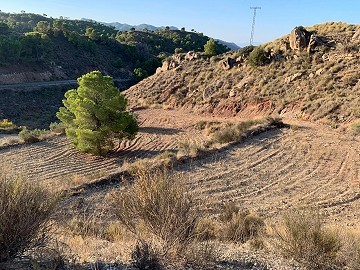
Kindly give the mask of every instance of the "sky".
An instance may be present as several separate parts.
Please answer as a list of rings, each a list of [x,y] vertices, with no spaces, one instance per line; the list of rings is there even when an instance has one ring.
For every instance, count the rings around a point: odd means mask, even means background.
[[[236,43],[243,46],[249,44],[253,18],[253,10],[249,7],[262,7],[257,10],[254,37],[254,44],[265,43],[288,34],[296,26],[311,26],[315,24],[332,21],[340,21],[355,24],[360,24],[360,0],[0,0],[0,11],[18,13],[22,10],[28,13],[46,14],[50,17],[57,18],[61,16],[76,19],[86,18],[104,22],[117,22],[135,25],[144,23],[156,26],[175,26],[179,28],[184,27],[189,31],[193,29],[210,37]]]

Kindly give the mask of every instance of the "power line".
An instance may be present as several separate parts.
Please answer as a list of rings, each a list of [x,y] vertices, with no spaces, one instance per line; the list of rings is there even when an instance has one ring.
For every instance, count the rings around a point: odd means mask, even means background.
[[[254,10],[253,20],[252,27],[252,28],[250,40],[250,45],[252,45],[253,41],[254,29],[255,25],[256,11],[257,9],[261,9],[261,7],[251,7],[249,8]]]

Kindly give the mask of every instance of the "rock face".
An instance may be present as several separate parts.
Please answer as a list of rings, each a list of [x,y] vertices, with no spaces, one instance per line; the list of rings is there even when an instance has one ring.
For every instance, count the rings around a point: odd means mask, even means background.
[[[301,26],[297,26],[291,31],[289,39],[291,49],[298,52],[303,50],[306,49],[307,49],[310,39],[311,35],[311,33]]]
[[[315,51],[318,46],[322,46],[333,47],[334,45],[333,43],[329,42],[324,38],[316,35],[313,33],[306,30],[305,28],[301,26],[296,26],[291,32],[289,38],[289,43],[290,49],[291,49],[297,53],[298,53],[305,50],[309,53],[311,53]],[[284,44],[286,43],[285,41]]]
[[[200,58],[200,55],[197,53],[193,51],[191,51],[186,54],[187,55],[181,54],[177,54],[173,55],[170,59],[164,61],[162,65],[162,67],[157,68],[156,73],[157,74],[171,70],[179,67],[180,63],[185,60],[188,61],[193,61]]]

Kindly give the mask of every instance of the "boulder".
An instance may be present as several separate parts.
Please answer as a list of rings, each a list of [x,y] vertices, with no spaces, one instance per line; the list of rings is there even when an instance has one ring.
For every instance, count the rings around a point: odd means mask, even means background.
[[[226,57],[225,60],[224,59],[221,63],[221,66],[226,70],[228,70],[232,68],[236,64],[236,60],[230,57]]]
[[[290,48],[295,51],[298,52],[307,49],[311,35],[311,32],[307,31],[304,27],[300,26],[296,26],[291,32],[289,38]]]
[[[199,59],[200,57],[200,55],[194,51],[189,51],[185,56],[185,60],[192,61],[196,59]]]
[[[351,40],[351,41],[356,43],[360,43],[360,27],[354,34]]]

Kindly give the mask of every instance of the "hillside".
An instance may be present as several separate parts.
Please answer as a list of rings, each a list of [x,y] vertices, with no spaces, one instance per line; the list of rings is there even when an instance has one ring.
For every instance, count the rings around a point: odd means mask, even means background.
[[[189,109],[197,112],[221,116],[230,116],[279,115],[324,122],[333,126],[344,123],[348,123],[360,117],[360,76],[359,25],[350,25],[341,22],[321,24],[305,29],[300,27],[293,30],[291,34],[257,48],[246,47],[235,53],[229,53],[209,58],[179,54],[174,56],[162,65],[156,74],[144,80],[127,90],[126,94],[133,104],[135,102],[140,106],[155,104]]]
[[[62,17],[58,19],[50,18],[45,14],[41,15],[28,13],[14,14],[0,12],[0,83],[16,83],[34,81],[66,79],[74,79],[85,73],[96,69],[117,78],[132,78],[134,83],[143,78],[154,73],[156,69],[160,65],[163,58],[174,53],[175,48],[181,48],[186,51],[203,51],[205,43],[210,39],[206,35],[189,32],[168,29],[158,30],[154,32],[144,31],[119,32],[113,26],[109,26],[90,20],[70,20]],[[219,45],[219,54],[229,50],[225,46]]]

